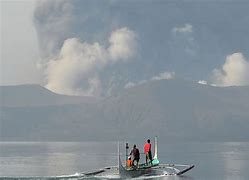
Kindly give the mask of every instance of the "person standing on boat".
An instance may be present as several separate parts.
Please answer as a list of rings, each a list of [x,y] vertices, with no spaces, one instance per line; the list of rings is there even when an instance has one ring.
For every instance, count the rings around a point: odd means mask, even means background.
[[[152,162],[152,158],[151,147],[150,138],[149,140],[148,138],[147,143],[144,144],[144,152],[146,156],[146,164],[148,164],[148,160],[149,158],[151,164]]]
[[[136,145],[134,145],[132,150],[130,154],[131,156],[132,154],[133,158],[132,165],[135,166],[135,163],[134,163],[136,160],[136,166],[138,166],[139,161],[140,157],[140,153],[138,149],[137,147],[136,149]]]

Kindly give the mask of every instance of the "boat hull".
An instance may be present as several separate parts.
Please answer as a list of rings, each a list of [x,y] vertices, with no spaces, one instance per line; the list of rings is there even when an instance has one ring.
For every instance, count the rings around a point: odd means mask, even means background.
[[[119,173],[121,177],[130,178],[138,177],[142,175],[148,174],[152,172],[152,168],[159,165],[159,161],[158,159],[154,159],[151,164],[149,163],[150,164],[143,163],[145,164],[141,164],[137,167],[129,168],[125,168],[122,164],[119,156]]]

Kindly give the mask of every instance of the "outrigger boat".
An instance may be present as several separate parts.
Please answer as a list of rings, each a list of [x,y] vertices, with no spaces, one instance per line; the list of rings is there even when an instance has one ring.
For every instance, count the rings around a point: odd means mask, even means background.
[[[194,168],[194,165],[166,164],[160,164],[157,154],[158,153],[157,148],[158,150],[157,143],[157,137],[155,137],[155,148],[154,155],[153,159],[151,163],[146,163],[138,164],[138,166],[129,167],[129,169],[127,166],[123,166],[120,155],[120,149],[119,152],[119,163],[118,167],[119,171],[119,175],[123,178],[131,178],[138,177],[143,175],[156,174],[158,175],[159,171],[157,171],[163,169],[163,171],[160,171],[160,174],[163,175],[181,175]],[[127,154],[128,144],[126,144],[126,157],[128,156]]]
[[[155,167],[159,165],[159,161],[157,157],[157,137],[155,137],[155,150],[153,160],[151,162],[147,163],[138,164],[137,166],[133,166],[128,168],[127,166],[123,166],[121,161],[120,154],[119,152],[119,173],[121,177],[130,177],[128,178],[137,177],[146,174],[150,173],[152,167]],[[128,144],[126,144],[126,157],[128,156],[127,153],[128,148]]]
[[[155,137],[155,143],[154,156],[152,162],[147,164],[145,163],[139,164],[136,168],[136,166],[129,168],[128,167],[123,165],[121,160],[119,144],[118,145],[118,166],[115,166],[105,167],[101,169],[93,171],[87,172],[85,172],[75,175],[69,177],[85,177],[104,178],[109,175],[114,173],[116,175],[120,175],[118,176],[122,179],[126,179],[135,178],[141,176],[152,176],[156,175],[163,176],[176,176],[181,175],[189,171],[193,168],[194,168],[194,165],[174,164],[160,164],[159,160],[158,159],[158,148],[157,137]],[[128,156],[128,144],[126,147],[126,159]]]

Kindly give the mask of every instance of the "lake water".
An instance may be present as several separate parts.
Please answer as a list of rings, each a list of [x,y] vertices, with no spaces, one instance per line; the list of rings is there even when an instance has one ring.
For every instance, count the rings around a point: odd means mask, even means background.
[[[117,142],[0,142],[0,179],[17,179],[24,177],[23,179],[50,179],[55,176],[68,175],[95,170],[107,166],[117,166]],[[195,164],[195,168],[188,172],[182,177],[173,176],[158,177],[154,179],[195,180],[205,179],[230,180],[249,180],[249,142],[208,142],[169,143],[165,143],[159,140],[159,160],[163,163],[190,164]],[[142,152],[142,143],[138,143],[138,146]],[[123,155],[125,151],[124,142],[121,148],[123,148]],[[55,179],[65,179],[61,177],[55,177]],[[144,160],[143,154],[140,159]],[[137,142],[131,142],[132,144]]]

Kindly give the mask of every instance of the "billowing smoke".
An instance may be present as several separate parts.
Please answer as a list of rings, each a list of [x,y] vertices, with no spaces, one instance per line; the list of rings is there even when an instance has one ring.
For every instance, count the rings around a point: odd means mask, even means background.
[[[203,85],[207,85],[207,81],[203,80],[199,80],[198,83]]]
[[[184,54],[184,59],[183,57],[179,57],[179,59],[183,59],[187,60],[187,57],[190,57],[188,61],[192,61],[197,54],[199,50],[199,48],[198,44],[194,38],[194,29],[192,25],[188,23],[186,23],[186,24],[172,28],[171,33],[172,31],[172,48],[177,49],[178,49],[178,52],[175,54],[173,55],[178,56]]]
[[[192,33],[193,32],[193,28],[191,24],[187,23],[183,26],[179,27],[174,27],[172,30],[173,33]]]
[[[76,38],[72,38],[65,40],[60,52],[56,58],[49,60],[46,73],[48,82],[46,86],[49,89],[55,92],[63,94],[78,95],[93,95],[97,96],[102,94],[101,89],[101,81],[99,77],[99,72],[103,71],[107,66],[121,61],[125,62],[131,59],[135,55],[136,51],[137,42],[136,41],[136,36],[134,32],[125,27],[124,28],[118,29],[112,32],[109,39],[109,47],[105,48],[104,46],[97,42],[90,44],[86,42],[82,42]]]
[[[130,88],[135,87],[135,86],[143,84],[151,81],[166,80],[174,79],[175,77],[175,72],[166,72],[168,71],[158,74],[160,75],[154,76],[151,78],[147,80],[142,80],[136,83],[134,82],[129,82],[123,87],[127,89]]]
[[[37,1],[36,10],[35,8],[34,17],[34,25],[35,25],[38,37],[41,54],[42,58],[45,58],[53,56],[58,50],[61,45],[65,39],[66,39],[71,35],[67,32],[72,32],[73,25],[75,17],[74,16],[72,12],[73,11],[73,7],[70,1],[64,0],[44,0],[42,1]]]
[[[119,29],[112,33],[109,39],[110,45],[109,49],[108,47],[108,52],[110,56],[110,59],[115,61],[121,59],[125,61],[127,60],[134,55],[137,49],[137,44],[135,40],[136,37],[134,32],[131,31],[127,28],[121,28],[123,29]]]
[[[249,85],[249,63],[245,58],[242,53],[234,53],[234,54],[227,56],[226,60],[224,64],[221,69],[214,69],[212,75],[212,80],[215,85],[220,86],[234,86],[232,85],[238,86]]]
[[[164,72],[162,73],[161,73],[157,76],[152,77],[151,80],[160,80],[167,79],[165,80],[173,79],[175,76],[175,72]]]
[[[115,16],[105,12],[109,12],[104,8],[108,8],[113,3],[110,1],[101,2],[97,1],[82,1],[76,0],[72,1],[64,0],[46,0],[42,1],[38,1],[34,16],[34,22],[37,32],[42,60],[39,65],[43,68],[46,79],[46,87],[56,93],[72,95],[102,96],[109,95],[113,92],[123,87],[122,83],[117,83],[117,81],[124,81],[124,75],[118,75],[123,78],[118,79],[115,70],[123,64],[129,64],[130,60],[134,60],[137,49],[137,37],[134,31],[124,25],[113,24]]]
[[[221,39],[224,40],[228,39],[225,33],[215,35],[208,24],[203,26],[203,20],[210,11],[208,11],[204,14],[200,13],[196,21],[186,22],[187,17],[192,17],[195,9],[190,6],[186,10],[186,6],[180,6],[174,3],[168,6],[166,1],[163,7],[161,2],[152,2],[148,0],[144,2],[136,1],[119,1],[107,0],[103,1],[95,0],[75,0],[71,1],[67,0],[43,0],[38,1],[34,16],[34,24],[36,29],[39,42],[42,61],[40,65],[44,70],[46,79],[44,84],[53,91],[65,94],[90,95],[99,95],[103,96],[112,94],[119,91],[125,87],[130,87],[148,81],[174,77],[165,73],[160,75],[160,72],[170,71],[176,72],[178,76],[196,79],[200,77],[205,78],[216,65],[218,59],[221,55],[220,45],[224,43],[217,40]],[[226,17],[230,21],[226,24],[230,25],[235,21]],[[224,27],[217,27],[217,23],[209,22],[219,29]],[[217,17],[218,12],[211,17]],[[207,6],[202,6],[204,11]],[[171,17],[175,17],[173,21]],[[223,38],[215,38],[220,36]]]

